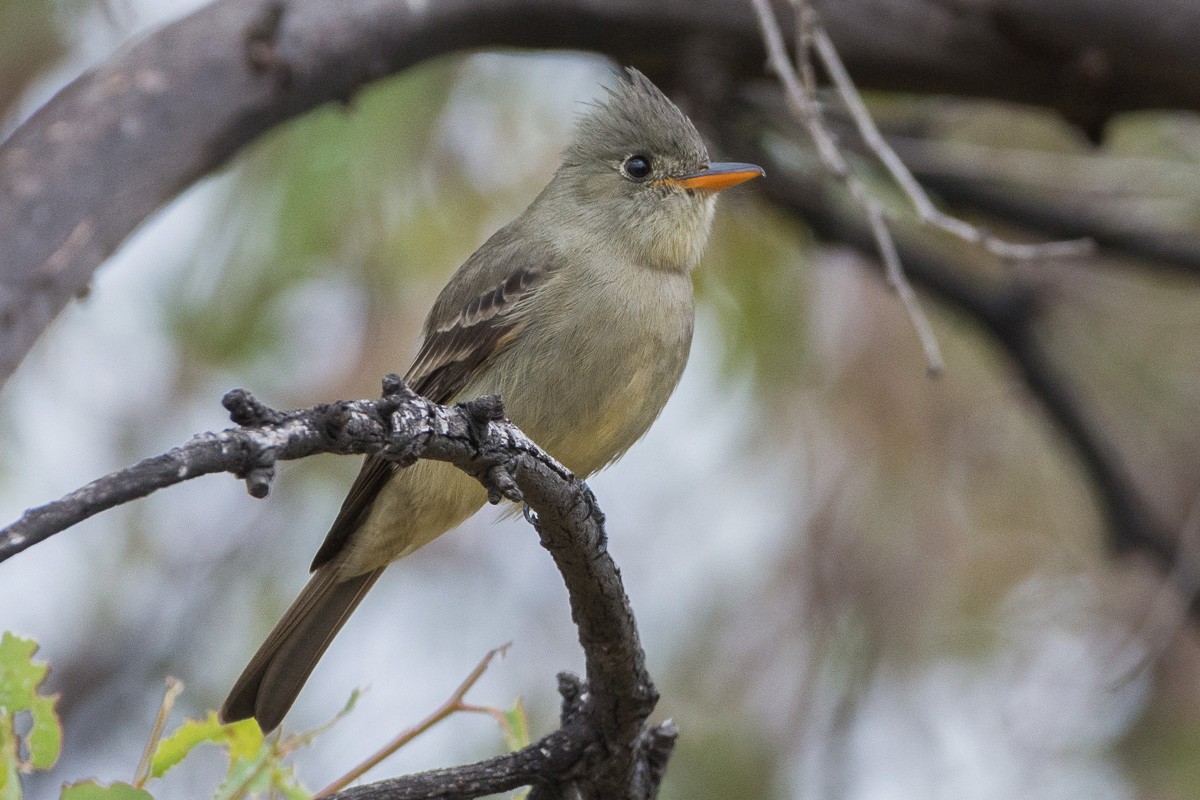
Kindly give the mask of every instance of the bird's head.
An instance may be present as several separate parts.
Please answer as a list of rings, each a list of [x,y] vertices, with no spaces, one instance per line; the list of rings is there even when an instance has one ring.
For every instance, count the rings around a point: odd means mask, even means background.
[[[577,228],[626,247],[635,260],[654,268],[685,271],[694,268],[708,239],[717,192],[764,174],[761,168],[748,164],[710,162],[707,150],[692,121],[641,72],[629,67],[605,99],[581,117],[557,177],[571,211],[579,217]]]

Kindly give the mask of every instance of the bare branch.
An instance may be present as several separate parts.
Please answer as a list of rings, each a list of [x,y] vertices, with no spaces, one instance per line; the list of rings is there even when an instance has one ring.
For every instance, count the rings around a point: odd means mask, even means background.
[[[351,7],[322,0],[219,0],[146,36],[71,83],[0,145],[0,373],[4,382],[39,334],[69,300],[85,291],[93,272],[148,215],[273,126],[330,101],[346,102],[365,84],[435,56],[483,47],[594,49],[660,78],[699,40],[722,43],[709,51],[730,80],[755,78],[762,66],[763,44],[754,15],[745,4],[724,0],[442,0],[420,3],[403,0],[362,0]],[[862,24],[880,16],[880,0],[822,2],[823,24],[860,85],[887,90],[957,94],[1021,101],[1056,108],[1093,132],[1118,111],[1147,108],[1200,109],[1200,83],[1191,79],[1200,63],[1200,5],[1176,0],[1088,0],[1066,6],[1033,0],[992,0],[985,4],[949,3],[942,0],[885,0],[887,24]]]
[[[0,533],[0,561],[103,509],[201,474],[228,471],[242,478],[256,497],[265,494],[275,462],[318,453],[379,453],[404,465],[423,457],[449,462],[482,481],[493,503],[505,499],[526,502],[528,516],[563,577],[585,657],[587,683],[559,676],[565,702],[563,727],[521,751],[463,767],[424,773],[348,789],[331,798],[472,798],[529,785],[577,788],[583,797],[649,800],[655,793],[673,737],[666,728],[644,728],[659,696],[648,674],[633,615],[616,566],[607,552],[604,519],[589,488],[505,419],[499,397],[489,396],[448,408],[415,395],[395,376],[387,377],[381,400],[342,402],[282,413],[264,406],[242,389],[229,393],[223,401],[240,428],[199,436],[181,447],[101,479],[53,503],[30,511]]]
[[[132,785],[139,789],[143,788],[150,777],[153,757],[163,734],[168,717],[179,695],[183,690],[184,686],[183,682],[169,675],[166,679],[166,689],[147,742],[134,774]]]
[[[1107,521],[1110,547],[1115,551],[1143,553],[1166,574],[1178,563],[1172,531],[1158,519],[1139,491],[1117,451],[1097,422],[1088,414],[1078,394],[1049,357],[1036,331],[1039,311],[1036,289],[1019,276],[1011,274],[999,283],[964,273],[936,251],[907,237],[900,242],[900,254],[913,280],[931,295],[971,319],[1010,360],[1029,391],[1077,457]],[[766,198],[781,209],[802,219],[820,237],[848,244],[867,254],[878,249],[871,229],[846,208],[847,204],[814,176],[804,176],[772,156],[771,152],[732,124],[718,128],[726,148],[734,148],[768,169],[761,188]],[[1192,601],[1192,616],[1200,616],[1200,601]]]
[[[805,127],[827,169],[844,184],[866,214],[881,257],[885,264],[888,283],[898,295],[924,350],[927,366],[931,375],[938,375],[944,367],[944,360],[931,326],[906,278],[880,202],[855,175],[824,122],[814,95],[815,77],[805,48],[820,32],[813,9],[806,4],[799,8],[798,61],[805,77],[801,78],[788,56],[785,42],[777,20],[767,0],[751,0],[760,20],[770,65],[783,84],[787,103],[795,116]]]
[[[1130,256],[1141,260],[1146,267],[1200,277],[1200,241],[1193,235],[1140,225],[1135,215],[1113,213],[1111,203],[1101,204],[1090,201],[1087,187],[1078,192],[1059,192],[1049,197],[995,184],[1007,178],[1011,181],[1023,180],[1024,176],[1011,173],[1003,175],[982,168],[983,164],[1008,163],[996,154],[968,165],[958,157],[938,158],[943,150],[964,153],[968,149],[958,144],[952,148],[907,140],[898,145],[922,182],[955,206],[971,209],[1029,229],[1043,236],[1088,236],[1106,252]],[[1119,164],[1119,170],[1136,169],[1151,181],[1162,180],[1168,165],[1161,163]],[[1106,160],[1089,167],[1079,178],[1093,181],[1113,164]],[[1187,180],[1195,170],[1184,164],[1176,164],[1173,179]],[[1039,164],[1042,176],[1055,174],[1044,154]],[[1137,191],[1143,187],[1126,178],[1125,191]],[[1112,181],[1120,180],[1116,175],[1109,175]]]
[[[915,207],[922,222],[971,243],[981,245],[990,252],[1003,258],[1029,260],[1056,257],[1076,257],[1094,252],[1094,243],[1087,239],[1032,244],[1007,242],[978,227],[938,209],[904,163],[883,137],[853,82],[828,34],[818,22],[811,24],[813,47],[852,117],[863,140],[874,154],[884,165]],[[812,12],[806,0],[792,0],[808,13]]]
[[[869,225],[885,267],[885,277],[889,286],[899,297],[922,345],[930,374],[936,376],[944,369],[944,360],[934,332],[904,271],[896,245],[887,227],[883,209],[878,200],[871,195],[860,197],[860,202],[865,208]]]

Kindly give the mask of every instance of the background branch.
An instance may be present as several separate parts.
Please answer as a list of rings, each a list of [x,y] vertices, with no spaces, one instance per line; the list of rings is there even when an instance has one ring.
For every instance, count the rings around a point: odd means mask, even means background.
[[[1039,313],[1037,288],[1013,273],[997,283],[971,277],[933,249],[910,237],[900,236],[896,244],[912,282],[979,325],[1016,368],[1033,397],[1076,454],[1089,477],[1107,521],[1111,544],[1117,552],[1141,551],[1149,555],[1164,572],[1178,569],[1173,535],[1141,497],[1117,453],[1097,423],[1089,417],[1078,396],[1045,351],[1036,330]],[[761,190],[770,201],[786,213],[799,217],[822,238],[847,243],[871,259],[875,257],[874,237],[869,225],[855,214],[821,182],[798,173],[732,124],[719,129],[723,145],[744,153],[768,169]]]
[[[148,215],[273,126],[329,101],[348,102],[363,85],[440,54],[483,47],[575,48],[601,51],[661,79],[698,41],[729,76],[738,80],[760,74],[764,51],[752,10],[746,4],[724,0],[608,0],[443,0],[422,5],[396,0],[371,0],[346,8],[317,0],[221,0],[149,35],[71,83],[0,145],[0,365],[0,381],[7,378],[40,333],[71,298],[85,291],[93,272]],[[1200,60],[1200,8],[1184,0],[1158,0],[1130,5],[1119,0],[1088,0],[1063,11],[1042,8],[1032,0],[994,0],[966,3],[937,0],[841,0],[817,4],[829,34],[860,87],[959,94],[1016,100],[1055,108],[1094,132],[1116,111],[1159,107],[1200,109],[1200,88],[1193,78]]]

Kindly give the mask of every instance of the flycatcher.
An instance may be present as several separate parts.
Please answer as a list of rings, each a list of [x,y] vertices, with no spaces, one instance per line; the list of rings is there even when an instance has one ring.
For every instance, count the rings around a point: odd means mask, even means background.
[[[510,420],[577,475],[586,476],[619,458],[650,427],[676,386],[688,357],[693,328],[694,303],[691,273],[707,245],[717,192],[764,174],[757,165],[710,162],[705,145],[691,121],[641,73],[629,68],[603,102],[582,117],[553,179],[523,213],[492,236],[461,266],[441,293],[425,322],[423,343],[405,379],[413,390],[440,404],[499,392]],[[449,464],[423,460],[403,470],[381,456],[368,457],[313,563],[311,579],[244,670],[220,712],[225,722],[254,716],[267,732],[278,726],[329,643],[389,563],[407,555],[464,521],[486,502],[486,492],[477,481]]]

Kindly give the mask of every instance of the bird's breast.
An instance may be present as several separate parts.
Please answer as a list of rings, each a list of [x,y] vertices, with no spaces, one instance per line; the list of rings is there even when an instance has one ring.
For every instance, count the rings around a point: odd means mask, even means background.
[[[526,369],[497,370],[492,373],[518,377],[510,385],[496,388],[504,395],[508,417],[574,473],[585,477],[616,459],[643,435],[661,411],[678,382],[687,360],[693,328],[694,303],[690,276],[633,267],[608,271],[594,282],[559,293],[547,293],[548,313],[537,315],[543,324],[527,329],[521,339],[505,356]]]

